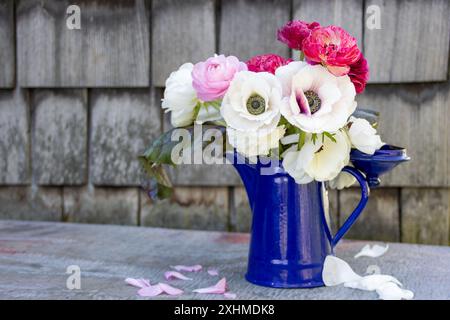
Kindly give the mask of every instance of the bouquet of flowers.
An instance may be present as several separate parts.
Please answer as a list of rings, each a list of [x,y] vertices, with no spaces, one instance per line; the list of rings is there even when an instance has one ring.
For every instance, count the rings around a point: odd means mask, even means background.
[[[355,148],[367,154],[372,154],[383,145],[375,129],[374,115],[366,112],[356,113],[356,95],[364,91],[369,75],[368,64],[357,44],[356,39],[343,29],[333,25],[325,27],[316,22],[291,21],[278,30],[278,39],[293,49],[298,60],[288,59],[275,54],[258,55],[244,63],[234,56],[216,55],[196,64],[185,63],[167,78],[162,106],[171,116],[171,124],[176,128],[191,128],[196,125],[211,126],[226,133],[226,144],[248,159],[265,156],[278,158],[286,171],[301,185],[314,181],[329,181],[332,187],[342,188],[353,183],[353,177],[339,175],[343,167],[349,164],[351,148]],[[175,145],[172,129],[159,138],[140,158],[147,172],[155,178],[159,187],[158,194],[170,187],[170,182],[160,165],[177,163],[172,152]]]

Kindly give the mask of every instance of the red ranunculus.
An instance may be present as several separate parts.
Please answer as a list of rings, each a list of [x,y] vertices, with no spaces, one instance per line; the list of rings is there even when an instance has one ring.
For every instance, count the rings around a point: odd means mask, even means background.
[[[351,65],[350,66],[350,70],[348,74],[351,80],[355,87],[356,93],[358,94],[363,92],[365,88],[367,82],[369,78],[369,69],[367,61],[361,53],[360,59],[355,63]]]
[[[299,20],[295,20],[289,22],[282,27],[278,30],[277,35],[278,40],[286,44],[290,48],[296,50],[303,50],[302,44],[304,39],[307,38],[313,29],[320,27],[320,24],[316,22],[307,23],[307,22]]]
[[[357,45],[356,39],[343,29],[334,25],[326,27],[315,28],[308,37],[303,40],[303,51],[308,62],[312,64],[320,63],[327,67],[330,72],[336,76],[340,76],[348,74],[350,70],[350,65],[354,64],[360,59],[361,53]]]
[[[253,57],[246,62],[249,71],[258,72],[268,72],[274,74],[276,69],[281,66],[287,65],[293,59],[286,59],[278,55],[274,54],[265,54],[263,55],[258,55]]]

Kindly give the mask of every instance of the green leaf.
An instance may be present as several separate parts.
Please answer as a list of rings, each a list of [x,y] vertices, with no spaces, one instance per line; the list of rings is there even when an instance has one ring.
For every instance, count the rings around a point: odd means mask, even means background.
[[[367,120],[372,126],[372,127],[377,128],[379,121],[380,116],[379,112],[367,109],[361,108],[357,108],[353,114],[351,115],[357,118],[362,118]]]
[[[298,150],[302,150],[300,149],[304,146],[306,138],[306,133],[304,131],[300,131],[299,136],[298,146]]]
[[[330,133],[325,131],[324,133],[323,131],[322,138],[322,142],[324,141],[324,137],[326,137],[330,139],[332,141],[336,143],[337,142],[334,136],[336,134],[332,134]]]
[[[172,185],[170,180],[166,172],[161,164],[157,165],[153,164],[149,161],[148,162],[144,156],[140,156],[139,159],[145,171],[149,177],[153,180],[152,182],[153,188],[151,185],[152,190],[148,190],[153,196],[153,197],[161,199],[170,197],[172,193]]]
[[[152,143],[150,147],[141,155],[138,158],[147,175],[151,180],[153,189],[148,191],[157,198],[165,198],[171,195],[172,188],[172,184],[163,166],[164,165],[174,165],[174,164],[171,158],[171,154],[174,147],[181,142],[178,140],[172,141],[172,135],[175,129],[184,129],[188,131],[191,137],[191,148],[194,149],[193,143],[194,141],[194,126],[179,128],[174,128],[164,133]],[[221,126],[207,125],[202,125],[202,136],[207,129],[218,129],[225,135],[225,128]],[[212,141],[202,141],[202,151]]]

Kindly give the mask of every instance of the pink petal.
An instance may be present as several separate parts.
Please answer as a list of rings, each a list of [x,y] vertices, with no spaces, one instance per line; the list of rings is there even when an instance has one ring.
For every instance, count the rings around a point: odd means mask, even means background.
[[[234,299],[238,296],[234,293],[228,292],[225,292],[224,295],[225,298],[230,299]]]
[[[171,268],[176,270],[177,271],[193,272],[197,272],[202,270],[202,266],[200,265],[187,266],[183,265],[178,265],[174,266],[171,266]]]
[[[218,270],[216,269],[211,268],[207,270],[207,273],[212,276],[218,276],[219,274]]]
[[[180,273],[176,271],[166,271],[164,275],[166,280],[174,279],[187,280],[192,280],[192,279],[187,277]]]
[[[168,294],[169,295],[179,295],[183,293],[183,290],[176,288],[164,283],[158,283],[158,285],[162,291]]]
[[[125,278],[125,282],[130,285],[136,287],[140,288],[149,287],[150,285],[149,280],[140,278],[142,279],[127,278],[126,280]]]
[[[156,285],[152,286],[146,287],[140,289],[138,292],[139,295],[143,297],[152,297],[160,295],[162,292],[163,294],[163,290],[160,285]]]
[[[304,114],[308,116],[311,116],[311,113],[307,98],[306,97],[304,93],[300,90],[299,89],[296,93],[296,101],[299,108],[301,114]]]
[[[222,294],[224,294],[226,291],[227,284],[226,283],[226,278],[223,278],[213,286],[210,287],[197,289],[193,290],[193,292],[200,293]]]

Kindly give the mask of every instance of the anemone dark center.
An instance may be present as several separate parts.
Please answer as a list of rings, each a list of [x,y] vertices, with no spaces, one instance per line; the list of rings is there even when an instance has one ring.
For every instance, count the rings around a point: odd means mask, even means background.
[[[316,92],[312,91],[313,90],[309,90],[305,92],[304,93],[304,94],[308,102],[309,107],[311,114],[313,114],[319,110],[320,110],[321,104],[321,100]]]
[[[253,115],[257,115],[262,114],[265,110],[265,99],[259,95],[257,94],[253,94],[247,99],[246,106],[246,107],[249,113]]]

